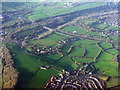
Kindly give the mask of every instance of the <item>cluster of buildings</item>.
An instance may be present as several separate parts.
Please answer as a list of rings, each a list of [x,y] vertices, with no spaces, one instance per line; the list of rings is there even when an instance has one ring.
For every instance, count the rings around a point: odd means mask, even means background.
[[[59,49],[54,47],[53,48],[49,46],[45,46],[41,49],[38,48],[35,53],[38,54],[48,54],[49,55],[54,54],[58,54],[59,53]]]
[[[118,36],[119,33],[118,30],[114,30],[113,29],[109,30],[106,31],[104,29],[102,32],[102,36],[112,36],[113,35]]]
[[[75,90],[73,89],[78,90],[90,90],[88,89],[93,90],[105,90],[105,85],[104,80],[103,82],[100,78],[93,74],[82,74],[80,73],[80,75],[75,73],[70,74],[69,72],[64,72],[62,75],[58,76],[52,76],[49,81],[44,88],[46,90],[54,90],[52,89],[57,90],[72,90],[70,89]],[[82,71],[78,71],[80,72]]]
[[[39,55],[42,54],[51,55],[55,54],[59,54],[60,52],[62,47],[70,42],[70,43],[76,40],[75,38],[68,38],[70,39],[66,39],[64,40],[58,41],[57,46],[53,47],[49,46],[45,46],[42,48],[36,48],[37,46],[33,45],[29,46],[33,49],[32,51],[37,54]],[[70,48],[72,48],[71,46]],[[69,49],[69,51],[70,51],[70,50]]]

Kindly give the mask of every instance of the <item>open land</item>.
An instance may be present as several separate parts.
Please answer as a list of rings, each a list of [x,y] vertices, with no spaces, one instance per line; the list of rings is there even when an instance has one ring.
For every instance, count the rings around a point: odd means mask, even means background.
[[[89,70],[93,65],[94,70],[90,73],[96,74],[102,76],[106,76],[110,78],[103,81],[107,83],[107,88],[112,87],[118,85],[118,82],[114,81],[120,77],[119,64],[120,63],[117,57],[119,56],[118,51],[119,50],[118,45],[118,34],[119,36],[117,22],[115,16],[118,12],[116,3],[110,3],[110,4],[102,2],[84,3],[66,3],[60,2],[50,3],[52,2],[47,3],[43,2],[44,3],[9,3],[5,2],[7,3],[3,3],[3,10],[2,14],[4,18],[2,19],[3,24],[2,31],[0,31],[4,42],[9,50],[11,55],[14,62],[14,68],[18,70],[19,74],[18,82],[16,87],[29,88],[43,88],[49,80],[51,76],[60,75],[64,70],[71,72],[77,69],[79,65],[81,66],[85,64],[89,64],[88,66]],[[49,66],[52,68],[44,70],[38,68],[41,66]],[[14,4],[19,7],[13,8]],[[107,22],[108,18],[111,22]],[[115,17],[111,17],[112,14]],[[88,69],[88,71],[83,72],[90,72]]]

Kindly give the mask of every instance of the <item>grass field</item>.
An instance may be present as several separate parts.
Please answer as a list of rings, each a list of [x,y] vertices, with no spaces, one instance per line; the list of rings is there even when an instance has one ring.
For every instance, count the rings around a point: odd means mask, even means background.
[[[74,60],[80,63],[87,63],[94,62],[94,60],[90,58],[95,58],[98,54],[100,51],[99,47],[96,45],[97,41],[89,40],[79,40],[77,41],[76,41],[71,45],[75,46],[71,52],[70,55],[73,59]],[[83,58],[79,58],[82,56],[83,56]]]
[[[90,45],[91,44],[96,44],[97,42],[98,41],[90,40],[80,40],[79,42],[82,44]]]
[[[84,45],[85,43],[85,45],[96,44],[97,42],[98,41],[90,40],[78,40],[76,41],[71,45],[76,46]]]
[[[112,48],[112,45],[109,43],[103,42],[98,45],[103,49]]]
[[[51,59],[52,61],[52,59],[57,61],[62,55],[61,54],[57,54],[55,55],[47,55],[47,57]]]
[[[113,61],[108,61],[110,62],[106,61],[101,61],[97,62],[93,64],[98,71],[97,73],[102,73],[103,75],[114,76],[120,76],[120,74],[118,74],[118,63]]]
[[[70,72],[75,70],[78,66],[75,62],[81,63],[92,64],[95,68],[95,72],[94,70],[93,74],[100,74],[108,76],[106,77],[113,76],[120,76],[120,72],[118,70],[119,66],[119,62],[120,60],[116,60],[116,56],[118,55],[118,51],[119,49],[115,49],[114,47],[114,42],[118,42],[118,36],[116,35],[112,35],[106,36],[102,35],[102,30],[107,33],[110,33],[107,31],[114,30],[118,30],[118,28],[107,24],[101,23],[97,23],[101,20],[96,20],[98,19],[98,7],[97,10],[95,7],[102,6],[103,2],[80,3],[82,4],[76,3],[73,5],[69,5],[63,2],[45,2],[39,3],[39,5],[37,5],[38,3],[23,3],[13,2],[11,3],[2,3],[3,8],[2,12],[7,11],[2,15],[9,16],[13,18],[9,20],[3,24],[5,28],[18,22],[17,26],[18,25],[21,24],[20,27],[12,27],[5,29],[6,33],[7,33],[3,38],[5,37],[5,43],[9,43],[10,44],[6,44],[10,51],[11,56],[14,61],[14,65],[15,69],[17,69],[19,73],[18,84],[17,82],[18,87],[29,88],[39,88],[39,89],[45,85],[47,83],[51,76],[55,76],[59,74],[62,70],[70,71]],[[40,39],[37,39],[38,34],[42,35],[44,31],[42,27],[45,25],[45,26],[49,26],[50,24],[54,25],[54,22],[57,22],[58,24],[62,24],[66,23],[66,24],[68,25],[64,27],[60,29],[60,30],[68,32],[73,34],[71,36],[66,35],[58,31],[54,31],[50,34]],[[56,53],[59,52],[59,54],[50,55],[46,54],[36,54],[36,49],[38,48],[41,50],[44,46],[48,46],[52,47],[52,51],[55,47],[56,52]],[[118,85],[117,81],[118,80],[114,78],[107,81],[108,85],[109,86]],[[63,40],[70,38],[76,38],[74,39],[78,41],[69,41],[65,44],[61,45],[57,42]],[[38,70],[39,66],[49,65],[52,68],[45,70]],[[81,19],[76,22],[71,23],[67,23],[70,20],[77,18],[78,17],[84,17],[83,20],[81,20]],[[27,48],[21,48],[21,41],[24,40],[27,42]],[[95,8],[96,10],[94,12],[90,13],[85,12],[86,10],[84,9],[89,9],[91,8]],[[102,16],[101,8],[105,9],[105,12],[109,10],[111,8],[106,8],[102,7],[100,7],[100,13]],[[16,35],[15,37],[18,39],[8,40],[7,41],[7,37],[9,39],[12,37],[11,35]],[[15,42],[18,44],[13,43],[11,44],[6,41]],[[83,13],[79,13],[80,10],[84,10]],[[85,19],[87,16],[89,17],[90,15],[90,19]],[[107,40],[112,42],[111,43],[107,43],[106,39]],[[0,76],[0,87],[2,83]],[[91,14],[96,15],[97,15],[97,16],[91,16]],[[73,35],[74,30],[75,31],[77,32]],[[55,46],[60,46],[62,47],[58,48]],[[26,8],[32,5],[33,7]],[[103,16],[108,14],[103,13]],[[91,69],[93,67],[87,66]],[[92,18],[97,19],[95,20],[91,19]],[[35,23],[39,21],[41,21],[39,23]],[[116,46],[115,47],[117,48],[117,44],[115,44]],[[49,22],[44,22],[47,20]],[[23,10],[23,12],[21,11],[19,10]],[[82,16],[84,13],[85,15],[83,16]],[[60,19],[60,23],[58,22]],[[79,34],[84,34],[84,37],[83,35]],[[25,39],[25,37],[27,38],[29,39]],[[30,12],[26,12],[29,11],[30,9]],[[84,16],[87,14],[89,15]],[[14,15],[15,17],[12,17],[13,16]],[[35,4],[36,6],[34,7]],[[43,19],[41,20],[38,19]]]
[[[83,57],[86,57],[95,58],[100,51],[99,47],[96,45],[97,41],[89,40],[80,40],[76,41],[71,45],[76,46],[77,46],[74,51],[74,48],[73,51],[71,53],[72,56],[76,55],[80,56],[83,55],[84,48],[85,50],[85,56]],[[77,48],[78,47],[80,48]]]
[[[19,71],[20,75],[20,81],[18,82],[22,82],[21,81],[23,82],[19,84],[20,86],[18,87],[22,87],[37,88],[43,87],[44,84],[49,80],[50,76],[55,75],[59,74],[58,73],[58,71],[56,71],[56,70],[52,68],[53,69],[44,70],[40,70],[36,73],[35,73],[37,70],[39,66],[46,65],[53,65],[66,70],[71,71],[75,70],[77,67],[78,66],[67,57],[64,57],[57,61],[61,56],[62,55],[53,55],[55,56],[50,55],[46,56],[47,55],[35,56],[28,54],[24,53],[22,49],[20,49],[16,46],[14,45],[16,44],[11,44],[13,45],[8,45],[9,48],[11,53],[14,54],[14,53],[17,55],[13,56],[14,63],[15,61],[14,67]]]
[[[102,52],[97,58],[98,61],[112,61],[114,57],[113,55],[109,54],[106,52]]]
[[[32,35],[33,31],[34,30],[26,30],[21,32],[20,32],[15,35],[18,37],[24,37],[28,35]]]
[[[84,48],[82,48],[74,47],[71,53],[70,54],[71,57],[76,56],[82,57],[84,50]]]
[[[92,27],[98,29],[103,29],[108,25],[104,24],[95,24],[97,25],[93,25]]]
[[[59,72],[54,71],[56,70],[51,69],[44,71],[46,70],[42,71],[44,70],[40,70],[36,73],[35,73],[37,70],[39,66],[44,65],[48,65],[41,61],[38,61],[38,58],[34,59],[36,58],[25,54],[20,54],[14,57],[15,65],[15,69],[16,67],[22,76],[21,75],[21,79],[23,79],[24,83],[22,83],[23,85],[24,86],[20,85],[23,87],[35,88],[39,88],[45,84],[43,83],[45,83],[49,80],[50,76],[55,75]],[[24,85],[25,83],[25,87]]]
[[[16,54],[13,58],[15,65],[14,63],[14,67],[18,70],[20,74],[20,78],[19,82],[23,81],[21,82],[23,83],[20,83],[18,87],[22,87],[26,88],[30,87],[28,88],[40,88],[49,80],[50,76],[55,75],[59,74],[58,73],[56,70],[52,69],[44,70],[45,71],[41,70],[40,70],[36,73],[35,73],[39,67],[39,66],[44,65],[50,65],[46,62],[43,62],[41,58],[37,57],[27,54],[26,54],[22,52],[21,53],[22,49],[21,51],[17,46],[13,45],[12,46],[13,47],[15,48],[11,48],[11,47],[11,45],[7,46],[9,47],[11,53],[14,54],[14,53]],[[16,53],[17,51],[17,55]]]
[[[97,56],[97,55],[100,51],[100,49],[96,46],[98,45],[81,45],[81,47],[86,49],[86,52],[85,57],[93,57],[93,58]]]
[[[65,27],[61,30],[72,33],[74,31],[76,31],[76,34],[82,34],[93,35],[97,36],[96,35],[100,36],[100,33],[99,32],[95,32],[89,31],[79,26],[67,26]]]
[[[55,5],[49,6],[44,6],[42,5],[34,9],[34,13],[33,11],[32,15],[31,15],[27,18],[30,20],[35,20],[47,17],[52,16],[61,15],[65,14],[79,10],[82,10],[95,7],[102,5],[103,3],[98,2],[100,3],[95,2],[97,3],[87,3],[80,5],[79,5],[75,7],[71,7],[67,6],[69,7],[65,7],[64,8],[63,3],[58,4],[58,3],[53,4]]]
[[[56,63],[55,64],[55,65],[68,71],[72,71],[76,69],[78,67],[74,62],[73,63],[69,57],[64,57],[61,59]]]
[[[72,26],[68,26],[62,29],[62,30],[67,32],[71,32],[72,33],[74,31],[76,31],[77,34],[86,34],[88,32],[84,29],[79,27]]]
[[[69,43],[68,45],[63,46],[61,52],[64,56],[66,56],[70,47]]]
[[[90,24],[94,22],[96,22],[96,20],[84,19],[85,20],[80,20],[77,22],[83,23]]]
[[[57,45],[57,42],[64,39],[69,38],[69,36],[62,35],[62,34],[55,33],[50,35],[49,35],[41,39],[36,40],[32,41],[29,42],[32,44],[40,44],[38,45],[48,46]]]
[[[106,51],[114,55],[118,55],[118,53],[119,55],[118,50],[114,49],[110,49],[106,50]]]

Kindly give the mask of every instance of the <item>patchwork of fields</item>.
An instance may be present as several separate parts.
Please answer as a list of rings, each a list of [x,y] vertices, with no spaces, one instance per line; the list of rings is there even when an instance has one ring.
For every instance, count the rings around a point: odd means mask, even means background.
[[[75,70],[80,66],[84,65],[88,65],[87,69],[83,72],[88,74],[89,72],[93,74],[97,74],[97,75],[106,77],[108,78],[104,80],[107,82],[107,87],[112,87],[118,85],[116,78],[119,79],[120,74],[119,67],[120,60],[118,60],[119,53],[118,52],[118,28],[114,25],[110,25],[104,21],[107,18],[99,19],[100,16],[105,16],[111,14],[110,10],[114,10],[112,14],[116,13],[113,7],[102,2],[84,3],[68,3],[59,2],[53,3],[51,2],[47,3],[42,3],[15,3],[11,4],[5,3],[2,5],[6,8],[2,11],[5,18],[3,21],[3,28],[5,35],[1,36],[4,38],[4,42],[7,46],[12,56],[14,62],[14,66],[20,74],[18,80],[17,87],[28,88],[40,88],[44,87],[49,80],[51,76],[61,75],[64,71],[68,71],[72,73]],[[39,68],[42,66],[50,66],[50,69],[43,70]],[[18,5],[18,7],[13,8],[14,5]]]

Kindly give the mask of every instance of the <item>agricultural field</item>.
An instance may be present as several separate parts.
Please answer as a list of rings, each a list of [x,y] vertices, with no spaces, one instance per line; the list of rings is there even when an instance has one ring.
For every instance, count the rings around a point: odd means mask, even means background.
[[[83,53],[85,49],[84,48],[74,47],[71,53],[70,54],[71,57],[78,56],[82,57],[84,53]]]
[[[103,20],[110,17],[106,17],[110,15],[112,10],[112,13],[116,13],[117,7],[116,9],[116,4],[111,4],[102,2],[80,3],[75,3],[71,2],[67,3],[59,2],[51,2],[45,3],[47,2],[37,3],[14,3],[3,3],[3,31],[0,32],[2,37],[0,38],[9,50],[12,57],[14,63],[13,66],[19,73],[18,84],[17,82],[16,87],[27,88],[35,88],[42,89],[50,79],[51,76],[65,75],[66,72],[71,72],[68,76],[72,73],[80,68],[84,68],[80,72],[84,74],[93,74],[98,75],[101,77],[103,76],[108,77],[108,80],[105,80],[107,88],[117,86],[118,84],[116,81],[120,75],[118,68],[119,68],[119,61],[117,57],[119,56],[118,49],[118,29],[114,22],[110,25]],[[47,65],[50,68],[46,68]],[[14,4],[16,6],[14,9]],[[99,18],[100,15],[102,19]]]
[[[75,32],[77,34],[84,34],[89,35],[100,36],[101,33],[97,32],[88,31],[88,30],[79,26],[67,26],[62,29],[62,30],[66,32],[74,33]]]
[[[92,26],[94,28],[99,29],[103,29],[108,25],[104,24],[96,24]]]
[[[112,76],[119,76],[120,74],[120,73],[118,73],[117,69],[118,71],[118,66],[117,62],[113,61],[108,61],[110,62],[106,61],[100,61],[93,64],[98,70],[97,71],[97,73],[101,73],[105,75]]]
[[[95,58],[100,51],[100,49],[96,46],[98,45],[90,45],[92,46],[88,45],[81,45],[81,47],[86,49],[86,53],[85,56],[87,57],[91,57]],[[92,50],[92,54],[91,52]]]
[[[37,40],[32,41],[28,42],[31,44],[36,44],[44,46],[56,46],[57,42],[64,39],[69,38],[69,36],[58,34],[60,33],[56,33],[52,34],[44,38]]]
[[[110,49],[106,50],[106,52],[111,53],[113,55],[118,55],[118,50],[114,49]]]
[[[75,31],[76,31],[77,34],[87,34],[88,33],[85,29],[78,27],[72,26],[68,26],[62,29],[62,30],[67,32],[71,32],[71,33]]]
[[[20,81],[24,82],[19,84],[21,85],[18,87],[24,87],[29,88],[27,87],[35,88],[39,88],[44,85],[44,84],[50,77],[50,76],[54,74],[55,76],[57,72],[57,71],[53,69],[46,70],[45,72],[42,70],[37,71],[39,72],[35,72],[38,70],[39,66],[44,65],[48,65],[48,63],[43,62],[42,59],[41,59],[38,57],[32,56],[34,55],[30,55],[23,53],[19,52],[20,51],[15,49],[18,47],[14,46],[13,47],[15,48],[10,48],[10,50],[12,53],[13,54],[15,53],[16,55],[16,51],[17,53],[18,51],[17,55],[14,56],[13,59],[15,63],[14,67],[20,72],[21,76],[20,78],[22,79]],[[25,84],[26,83],[28,84]]]
[[[94,22],[96,22],[96,20],[84,19],[85,20],[80,20],[77,22],[81,23],[92,24]]]
[[[102,42],[104,43],[100,43],[99,46],[103,49],[112,48],[112,45],[109,43],[108,43]]]
[[[58,4],[58,3],[51,4],[51,5],[47,7],[44,5],[42,5],[34,9],[34,12],[27,18],[30,20],[35,20],[44,18],[49,17],[55,16],[58,15],[62,15],[73,12],[79,10],[84,10],[84,9],[96,7],[101,5],[104,3],[96,3],[98,2],[94,3],[88,4],[87,3],[82,5],[82,6],[71,7],[73,6],[69,7],[68,5],[67,9],[65,5],[63,5],[65,4],[61,2],[61,3]],[[39,14],[39,18],[38,16]]]
[[[55,63],[56,66],[60,66],[59,67],[64,69],[68,71],[72,71],[76,69],[78,67],[74,62],[73,63],[69,57],[65,57],[61,58],[57,63]]]
[[[75,54],[79,54],[78,56],[81,56],[81,55],[85,57],[89,57],[89,58],[95,58],[96,56],[100,52],[100,50],[96,43],[97,43],[97,41],[93,41],[93,40],[78,40],[78,41],[76,41],[75,43],[73,43],[73,45],[77,46],[76,51],[75,51],[76,53]],[[81,54],[79,54],[80,52]],[[92,51],[92,54],[91,51]],[[79,49],[80,48],[80,49]],[[77,56],[77,55],[76,56]]]
[[[97,60],[103,61],[101,60],[106,61],[112,61],[114,57],[114,56],[108,53],[104,52],[102,52],[97,58]]]

